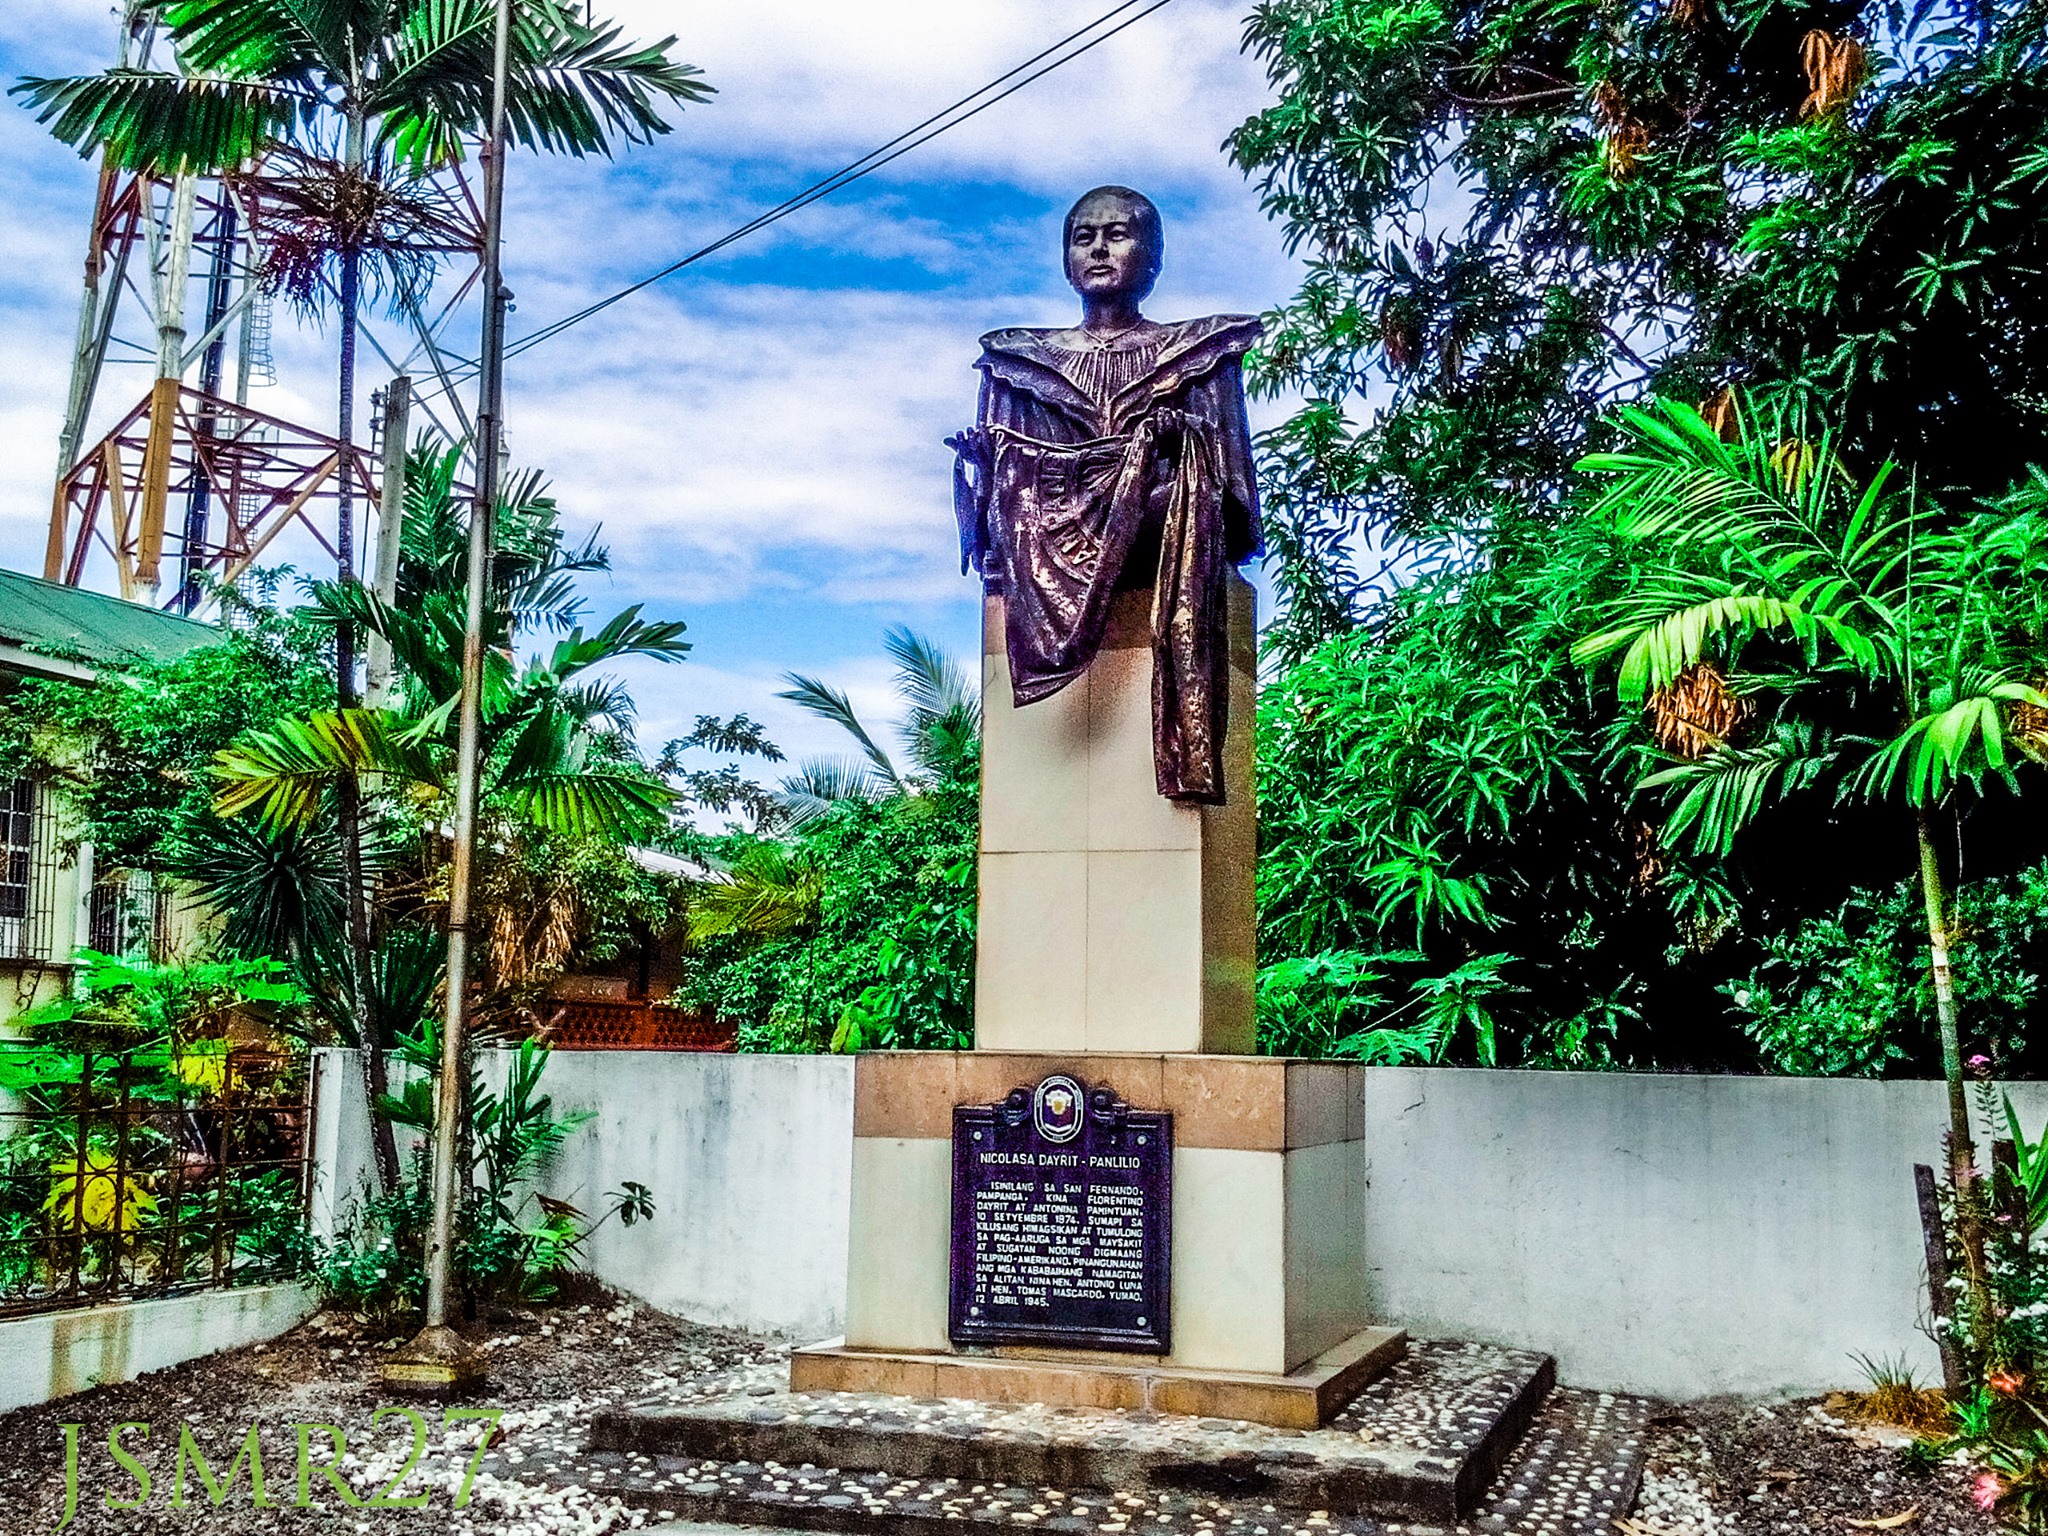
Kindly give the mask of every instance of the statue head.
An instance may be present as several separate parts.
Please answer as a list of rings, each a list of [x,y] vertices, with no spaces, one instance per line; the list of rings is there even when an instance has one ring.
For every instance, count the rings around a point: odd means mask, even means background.
[[[1163,262],[1163,233],[1159,211],[1147,197],[1126,187],[1102,186],[1085,193],[1068,212],[1064,226],[1064,259],[1067,278],[1083,299],[1122,299],[1134,305],[1151,293]]]

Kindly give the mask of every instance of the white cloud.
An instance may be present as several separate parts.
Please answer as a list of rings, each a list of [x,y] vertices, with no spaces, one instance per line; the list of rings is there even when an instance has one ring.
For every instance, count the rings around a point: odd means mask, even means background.
[[[701,66],[720,94],[713,108],[687,114],[680,133],[697,152],[757,155],[777,147],[796,160],[814,160],[834,149],[858,154],[988,81],[1111,8],[1108,0],[865,0],[758,0],[679,4],[672,0],[615,0],[609,9],[635,34],[677,33],[680,55]],[[922,160],[959,174],[989,176],[1056,193],[1083,179],[1103,180],[1148,173],[1215,183],[1232,178],[1215,153],[1224,134],[1262,102],[1263,74],[1238,52],[1244,7],[1239,0],[1178,0],[917,153]]]
[[[514,360],[507,408],[516,458],[548,469],[574,525],[602,522],[615,554],[614,590],[593,603],[648,599],[669,612],[831,610],[798,640],[769,620],[734,619],[685,666],[638,672],[648,743],[682,732],[693,713],[749,709],[799,752],[838,750],[831,732],[764,700],[789,664],[827,671],[882,719],[894,710],[874,641],[899,610],[966,634],[974,589],[958,575],[945,436],[972,413],[974,337],[996,324],[1065,323],[1074,304],[1057,270],[1057,218],[1078,190],[1120,180],[1154,193],[1168,212],[1169,266],[1151,310],[1164,316],[1265,308],[1291,290],[1297,269],[1218,143],[1265,98],[1261,69],[1237,51],[1244,0],[1178,0],[1106,44],[864,182]],[[704,243],[1107,10],[1111,0],[599,0],[636,37],[675,33],[721,94],[683,113],[673,134],[610,162],[515,158],[507,235],[517,337]],[[0,193],[39,214],[0,225],[0,427],[15,450],[0,466],[0,561],[38,570],[92,173],[13,106],[0,107]],[[105,0],[42,0],[0,9],[0,70],[54,74],[109,62],[114,26]],[[300,329],[280,310],[276,341],[283,384],[254,403],[318,427],[333,422],[333,335]],[[136,397],[141,370],[110,375],[102,417]],[[273,553],[309,567],[319,560],[309,540],[282,540]],[[474,348],[473,312],[448,333],[459,350]],[[365,352],[362,413],[383,367]]]

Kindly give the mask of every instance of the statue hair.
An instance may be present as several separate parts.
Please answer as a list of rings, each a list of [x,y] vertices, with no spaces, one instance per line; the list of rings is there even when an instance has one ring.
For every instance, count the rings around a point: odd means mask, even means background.
[[[1104,196],[1119,198],[1130,206],[1135,224],[1148,254],[1148,271],[1150,279],[1156,281],[1163,265],[1163,223],[1157,206],[1145,195],[1127,187],[1112,184],[1097,187],[1085,192],[1069,209],[1063,222],[1063,248],[1071,242],[1074,220],[1081,208],[1093,198]]]

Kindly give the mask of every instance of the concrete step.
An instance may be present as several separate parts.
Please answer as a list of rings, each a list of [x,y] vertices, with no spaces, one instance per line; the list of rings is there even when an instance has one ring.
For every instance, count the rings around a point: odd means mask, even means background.
[[[575,1486],[648,1513],[655,1520],[840,1532],[856,1536],[961,1536],[962,1525],[1018,1531],[1037,1525],[1065,1536],[1613,1536],[1613,1520],[1631,1512],[1642,1472],[1645,1422],[1653,1405],[1642,1399],[1559,1389],[1544,1402],[1529,1432],[1467,1517],[1453,1524],[1398,1520],[1334,1509],[1303,1510],[1257,1497],[1189,1492],[1145,1492],[901,1478],[880,1471],[722,1462],[618,1450],[577,1450],[518,1440],[485,1456],[484,1469],[496,1476],[555,1486]]]
[[[1334,1512],[1447,1526],[1472,1512],[1533,1421],[1556,1383],[1554,1362],[1546,1355],[1473,1344],[1421,1341],[1322,1430],[1299,1431],[1229,1420],[1131,1412],[832,1393],[738,1395],[682,1405],[655,1403],[596,1416],[589,1449],[677,1466],[707,1464],[726,1470],[696,1484],[692,1518],[736,1519],[738,1507],[817,1509],[865,1509],[870,1501],[836,1490],[792,1502],[783,1468],[827,1469],[831,1480],[874,1473],[884,1485],[1109,1490],[1121,1495],[1204,1496],[1292,1510]]]

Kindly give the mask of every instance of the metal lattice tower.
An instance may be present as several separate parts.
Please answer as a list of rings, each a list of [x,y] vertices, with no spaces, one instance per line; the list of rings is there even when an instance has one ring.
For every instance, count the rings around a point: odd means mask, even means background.
[[[273,297],[266,284],[265,239],[285,179],[260,161],[226,176],[166,176],[101,168],[84,267],[83,297],[59,448],[44,567],[45,578],[78,586],[110,586],[124,598],[189,611],[201,603],[200,573],[231,582],[295,523],[333,555],[335,505],[345,469],[363,500],[374,506],[381,473],[371,450],[250,405],[250,393],[279,379],[272,348]],[[476,203],[458,165],[441,172],[420,189],[440,209],[439,233],[415,246],[422,254],[471,267],[432,321],[418,304],[408,305],[402,322],[411,335],[400,356],[362,322],[358,330],[369,351],[399,373],[421,358],[445,380],[449,363],[435,336],[476,280],[481,244]],[[122,389],[111,423],[100,410],[110,368],[147,366],[152,382],[140,395]],[[122,26],[121,66],[146,66],[154,27],[131,9]],[[467,422],[433,423],[454,441],[466,436]]]

